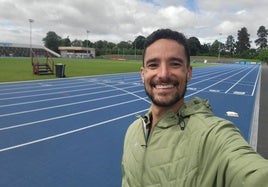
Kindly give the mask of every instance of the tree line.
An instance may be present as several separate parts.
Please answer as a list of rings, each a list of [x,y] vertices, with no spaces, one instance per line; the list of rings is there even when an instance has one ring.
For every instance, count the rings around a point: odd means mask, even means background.
[[[213,43],[209,43],[201,44],[198,38],[193,36],[193,37],[188,38],[189,47],[191,56],[215,56],[219,55],[227,57],[231,57],[251,59],[258,59],[267,62],[268,60],[268,47],[267,41],[268,29],[264,28],[266,27],[261,25],[257,31],[258,38],[254,41],[257,48],[252,48],[251,46],[250,35],[246,27],[244,27],[237,31],[237,40],[231,35],[227,36],[225,44],[219,40],[215,40]],[[67,46],[86,47],[95,48],[96,52],[96,56],[107,55],[116,55],[120,56],[129,55],[142,55],[145,39],[145,37],[141,35],[136,37],[133,41],[122,41],[118,43],[109,42],[104,40],[100,40],[95,42],[91,42],[90,40],[80,40],[76,39],[72,41],[68,37],[62,38],[53,31],[49,31],[43,39],[45,46],[54,51],[58,52],[58,46]]]

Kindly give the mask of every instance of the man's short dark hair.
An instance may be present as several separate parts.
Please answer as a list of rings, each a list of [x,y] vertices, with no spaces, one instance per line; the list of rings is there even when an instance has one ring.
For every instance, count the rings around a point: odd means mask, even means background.
[[[156,41],[160,39],[170,39],[175,41],[180,44],[184,46],[186,58],[187,58],[187,66],[191,65],[190,64],[190,56],[188,44],[185,35],[179,32],[168,29],[159,29],[155,31],[146,38],[144,46],[143,59],[143,66],[144,64],[144,59],[146,51],[147,48]]]

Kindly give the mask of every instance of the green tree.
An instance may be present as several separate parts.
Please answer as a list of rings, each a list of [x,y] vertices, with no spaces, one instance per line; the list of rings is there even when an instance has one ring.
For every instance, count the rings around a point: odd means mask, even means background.
[[[117,45],[116,44],[112,42],[108,42],[106,48],[106,54],[116,54],[117,50],[118,49],[114,50],[114,49]]]
[[[260,47],[257,49],[263,49],[267,47],[267,39],[268,31],[264,26],[260,26],[257,32],[258,39],[255,40],[255,44],[258,46]]]
[[[268,49],[266,48],[264,49],[262,49],[259,53],[258,57],[261,61],[266,62],[268,62]]]
[[[60,52],[58,50],[59,45],[60,47],[61,41],[61,37],[57,35],[54,31],[49,31],[46,36],[47,37],[43,38],[43,41],[46,47],[56,52]]]
[[[115,47],[116,45],[116,44],[112,42],[108,42],[107,44],[107,48],[110,48],[111,49]]]
[[[128,49],[132,48],[132,44],[128,42],[124,41],[121,41],[121,42],[117,44],[118,48],[123,49]]]
[[[209,54],[209,52],[210,44],[208,43],[204,43],[206,44],[201,45],[200,54],[205,55],[205,54]]]
[[[144,49],[145,37],[140,35],[141,36],[139,36],[133,41],[132,46],[133,44],[133,49],[137,49],[142,50]]]
[[[61,39],[60,44],[60,46],[71,46],[71,42],[68,36],[67,38]]]
[[[222,43],[217,40],[216,39],[210,47],[209,50],[209,55],[213,56],[217,56],[219,53],[220,48],[221,44]]]
[[[230,34],[227,38],[225,45],[225,47],[228,54],[229,52],[229,55],[233,55],[235,51],[235,40],[233,36],[231,35]]]
[[[71,46],[78,47],[82,47],[83,45],[83,44],[82,40],[75,39],[75,40],[71,42]]]
[[[237,54],[241,54],[246,51],[250,49],[250,41],[249,39],[250,35],[249,35],[246,27],[243,27],[242,29],[238,31],[238,39],[236,43],[236,52]]]
[[[96,41],[94,44],[94,46],[96,50],[96,55],[100,56],[98,55],[104,55],[106,54],[106,50],[108,45],[108,42],[104,40],[98,40],[100,41]]]
[[[201,44],[198,38],[194,37],[190,37],[187,41],[189,45],[190,55],[193,56],[199,55],[201,50]]]
[[[84,47],[87,47],[92,48],[94,44],[89,40],[84,40],[82,43],[83,48]]]

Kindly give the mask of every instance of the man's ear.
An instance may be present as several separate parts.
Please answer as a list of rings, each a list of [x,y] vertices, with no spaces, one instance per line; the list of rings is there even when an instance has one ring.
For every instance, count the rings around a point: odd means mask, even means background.
[[[140,69],[141,73],[141,77],[143,84],[144,82],[144,70],[145,72],[144,67],[142,67]]]
[[[189,82],[191,80],[192,76],[192,66],[189,66],[187,72],[188,70],[187,75],[187,82]]]

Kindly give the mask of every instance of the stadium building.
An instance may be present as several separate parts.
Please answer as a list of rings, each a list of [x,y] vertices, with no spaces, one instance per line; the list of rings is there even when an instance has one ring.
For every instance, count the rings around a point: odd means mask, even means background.
[[[63,46],[65,47],[60,47],[58,48],[60,52],[61,56],[61,57],[66,58],[95,58],[95,49],[93,48],[79,47],[75,47],[69,46],[71,47],[67,47]]]

